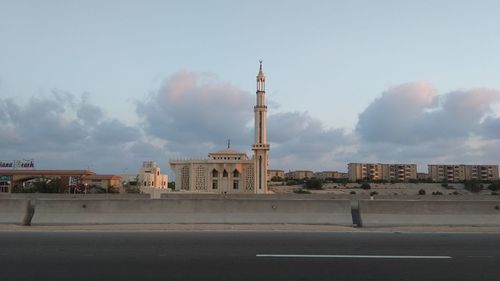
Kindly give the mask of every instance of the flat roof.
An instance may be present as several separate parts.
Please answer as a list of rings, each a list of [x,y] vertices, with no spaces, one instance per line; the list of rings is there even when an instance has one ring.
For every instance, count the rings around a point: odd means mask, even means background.
[[[84,180],[88,179],[93,180],[109,180],[116,179],[120,179],[123,177],[116,175],[101,175],[93,174],[95,175],[90,175],[86,176],[83,178]]]
[[[95,175],[95,173],[91,171],[87,170],[42,170],[30,169],[23,170],[17,169],[0,169],[0,175],[57,175],[61,176],[88,175]]]

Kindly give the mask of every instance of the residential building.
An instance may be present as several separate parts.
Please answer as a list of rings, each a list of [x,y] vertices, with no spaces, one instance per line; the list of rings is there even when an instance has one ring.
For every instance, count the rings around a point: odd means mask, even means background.
[[[313,176],[314,177],[318,179],[324,179],[322,180],[329,179],[341,179],[348,178],[348,174],[346,173],[335,171],[322,171],[320,172],[315,172]]]
[[[285,177],[285,172],[282,170],[268,170],[267,173],[267,180],[270,181],[271,181],[272,178],[279,178],[284,179]]]
[[[351,181],[364,180],[379,180],[394,181],[405,182],[410,180],[417,179],[417,164],[394,164],[372,163],[348,163],[348,176]]]
[[[432,164],[428,166],[429,178],[434,181],[441,182],[447,181],[448,182],[460,182],[460,181],[476,179],[477,180],[484,181],[499,180],[499,174],[498,165],[471,165],[459,164],[455,165],[447,164]]]
[[[297,170],[295,171],[291,171],[285,174],[285,177],[288,178],[293,179],[300,180],[308,178],[312,178],[314,177],[314,173],[313,171],[303,170]]]

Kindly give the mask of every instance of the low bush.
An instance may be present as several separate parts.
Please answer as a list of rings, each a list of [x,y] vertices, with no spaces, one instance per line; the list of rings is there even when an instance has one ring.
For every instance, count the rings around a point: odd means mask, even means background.
[[[293,193],[300,194],[311,194],[311,192],[307,190],[301,189],[303,188],[297,188],[299,189],[295,189],[294,188]]]
[[[500,190],[500,181],[495,181],[491,183],[488,187],[488,189],[492,191],[496,191]]]
[[[464,188],[469,191],[472,192],[477,193],[484,189],[482,183],[476,180],[471,180],[469,181],[465,181],[464,184]]]
[[[426,193],[427,192],[423,189],[420,189],[418,192],[419,195],[425,195]]]
[[[365,182],[361,184],[361,188],[365,190],[371,189],[371,187],[369,183]]]
[[[356,191],[351,191],[350,194],[354,195],[355,193],[356,195]]]
[[[432,192],[432,195],[443,195],[443,193],[439,191],[435,191],[437,192]]]
[[[308,180],[303,184],[303,188],[316,190],[321,190],[322,188],[323,183],[322,180],[313,178]]]
[[[378,195],[378,192],[376,191],[372,191],[371,193],[370,191],[370,196]]]

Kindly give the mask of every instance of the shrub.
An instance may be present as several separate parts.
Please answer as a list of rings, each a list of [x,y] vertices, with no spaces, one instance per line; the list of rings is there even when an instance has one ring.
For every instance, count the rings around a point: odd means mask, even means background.
[[[423,189],[420,189],[418,192],[419,195],[425,195],[426,193],[427,192]]]
[[[301,189],[303,188],[297,188],[299,189],[294,189],[293,192],[297,194],[311,194],[311,192],[307,190]]]
[[[439,191],[435,191],[437,192],[432,192],[432,195],[443,195],[443,193]]]
[[[455,195],[459,195],[459,192],[457,191],[455,191],[451,194]]]
[[[356,191],[351,191],[350,194],[354,194],[352,195],[356,194]]]
[[[378,192],[376,191],[372,191],[371,193],[370,191],[370,196],[378,195]]]
[[[303,185],[303,187],[307,189],[320,190],[322,189],[323,182],[319,179],[317,179],[313,178],[306,181]]]
[[[500,190],[500,181],[495,181],[491,183],[488,187],[488,189],[492,191],[496,191]]]
[[[278,176],[275,176],[271,178],[271,181],[274,182],[280,182],[284,180],[284,179]]]
[[[447,188],[448,187],[448,183],[447,182],[443,182],[441,185],[442,187]]]
[[[471,180],[469,181],[465,181],[464,184],[464,188],[469,191],[472,192],[476,193],[480,192],[483,188],[483,186],[479,181],[475,180]]]
[[[365,182],[361,184],[361,188],[366,190],[371,189],[371,187],[369,183]]]

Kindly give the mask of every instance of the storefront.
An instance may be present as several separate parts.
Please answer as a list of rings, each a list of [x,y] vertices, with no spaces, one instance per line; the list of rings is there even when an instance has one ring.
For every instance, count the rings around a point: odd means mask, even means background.
[[[11,191],[12,183],[12,176],[10,175],[0,175],[0,193],[9,193],[10,189]]]

